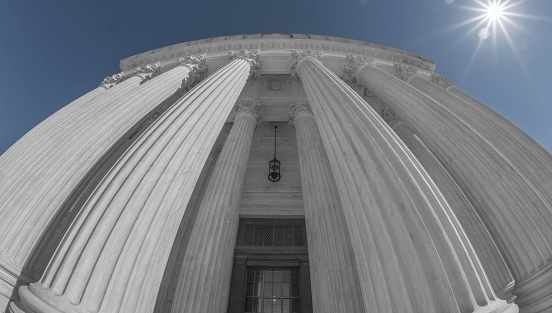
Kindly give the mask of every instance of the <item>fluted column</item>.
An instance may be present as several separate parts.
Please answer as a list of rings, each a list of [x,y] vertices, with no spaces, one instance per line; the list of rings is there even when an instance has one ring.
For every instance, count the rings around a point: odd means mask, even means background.
[[[0,158],[0,229],[4,230],[0,241],[0,277],[10,276],[20,284],[38,280],[66,227],[61,224],[70,222],[67,217],[75,213],[74,204],[87,198],[86,190],[92,191],[95,186],[83,186],[89,183],[97,184],[102,177],[96,177],[96,173],[104,174],[120,155],[159,114],[177,99],[170,103],[166,102],[180,90],[181,83],[198,64],[187,62],[144,84],[140,84],[145,79],[149,79],[159,72],[159,65],[152,65],[136,71],[133,76],[113,86],[117,82],[122,80],[123,75],[119,74],[104,81],[99,89],[72,103],[53,115],[24,137]],[[10,293],[14,285],[0,280],[1,289]]]
[[[528,302],[540,302],[532,311],[525,307],[525,312],[540,312],[545,308],[552,308],[552,240],[552,208],[540,188],[535,186],[523,173],[517,164],[487,138],[488,134],[477,131],[477,127],[461,117],[446,104],[438,101],[405,82],[416,72],[408,67],[395,66],[396,78],[367,63],[357,69],[356,78],[360,84],[366,87],[396,112],[400,118],[412,127],[428,147],[441,161],[473,203],[506,260],[516,281],[514,292],[521,307]]]
[[[185,254],[171,312],[179,313],[194,312],[225,312],[228,302],[228,298],[233,259],[233,252],[238,231],[239,217],[239,204],[247,167],[249,153],[254,130],[257,123],[260,105],[259,100],[247,99],[239,99],[237,105],[237,114],[232,128],[214,169],[199,208],[197,219],[191,234],[188,247]]]
[[[430,175],[437,185],[464,229],[468,238],[478,256],[475,260],[479,259],[492,286],[498,297],[512,303],[515,297],[511,294],[514,284],[513,278],[508,268],[493,239],[484,225],[474,207],[445,168],[440,162],[418,137],[412,131],[406,124],[398,119],[392,110],[385,108],[383,112],[383,118],[413,153]]]
[[[439,85],[444,88],[449,92],[460,98],[472,108],[476,110],[487,119],[492,121],[501,128],[503,132],[514,138],[525,147],[525,149],[535,155],[541,162],[545,164],[550,171],[552,168],[552,158],[551,153],[547,151],[530,136],[513,123],[486,105],[485,104],[459,89],[454,85]],[[442,79],[433,75],[432,80],[437,83]]]
[[[172,245],[192,192],[215,140],[250,73],[252,61],[244,58],[234,60],[198,85],[180,99],[149,127],[123,155],[94,191],[71,226],[40,282],[21,287],[19,291],[23,305],[39,312],[152,312],[161,280]]]
[[[366,312],[484,312],[517,311],[515,306],[507,306],[505,301],[491,298],[493,292],[489,293],[471,259],[470,253],[458,233],[463,231],[452,219],[447,203],[427,173],[408,149],[391,129],[360,97],[310,53],[295,53],[299,60],[296,65],[298,75],[301,79],[313,111],[337,186],[351,240]]]
[[[313,311],[318,313],[351,312],[364,312],[364,306],[362,301],[360,287],[350,241],[337,189],[315,120],[306,99],[299,98],[292,105],[291,111],[293,124],[296,130],[297,142],[301,172],[301,179],[305,211],[305,220],[308,242]]]

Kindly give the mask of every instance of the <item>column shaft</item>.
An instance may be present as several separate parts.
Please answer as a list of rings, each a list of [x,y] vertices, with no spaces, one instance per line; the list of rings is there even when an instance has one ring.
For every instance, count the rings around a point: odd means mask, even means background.
[[[99,185],[79,213],[40,282],[19,288],[23,304],[39,312],[48,306],[54,311],[121,312],[152,312],[160,283],[175,236],[193,189],[215,140],[249,75],[250,65],[246,60],[234,60],[189,92],[152,124],[121,158]]]
[[[504,261],[493,239],[470,202],[454,180],[435,156],[427,148],[419,138],[413,134],[409,128],[403,123],[399,122],[392,128],[405,144],[406,144],[430,175],[437,185],[464,229],[468,238],[478,256],[475,260],[479,259],[492,286],[495,292],[500,293],[505,292],[504,296],[509,297],[503,300],[514,301],[511,298],[511,289],[513,286],[513,278]]]
[[[516,280],[516,286],[527,283],[533,287],[528,287],[530,295],[542,288],[552,291],[552,243],[549,239],[552,235],[552,209],[542,194],[522,173],[516,165],[469,122],[461,118],[445,104],[439,102],[400,80],[372,66],[363,66],[358,71],[357,80],[393,109],[399,117],[412,127],[453,176],[467,196],[473,203],[506,260]],[[544,293],[548,295],[541,298],[552,307],[552,292]],[[523,292],[515,292],[519,301],[523,302]]]
[[[146,114],[154,109],[178,89],[183,78],[187,76],[189,69],[182,67],[178,67],[141,86],[139,77],[132,77],[112,88],[82,101],[78,100],[54,115],[42,124],[29,136],[22,139],[21,145],[15,145],[13,151],[17,158],[10,160],[1,159],[2,171],[0,182],[0,228],[4,230],[0,243],[0,271],[10,273],[24,282],[36,281],[42,273],[43,268],[48,261],[39,259],[50,253],[39,255],[33,250],[57,214],[63,215],[74,210],[67,201],[78,182],[94,174],[90,172],[101,157],[133,127],[141,127],[140,122]],[[53,250],[56,243],[51,240],[47,242]],[[42,263],[37,268],[36,262]],[[135,138],[126,141],[132,142]]]
[[[305,219],[307,234],[311,280],[313,311],[321,313],[326,312],[364,312],[364,307],[360,292],[360,287],[348,232],[336,185],[330,168],[330,164],[324,150],[320,135],[313,116],[304,105],[295,104],[292,112],[295,116],[293,122],[296,130],[301,172],[301,179],[305,208]]]
[[[457,234],[462,231],[450,219],[448,204],[423,168],[408,149],[378,115],[352,90],[334,74],[312,57],[305,57],[296,68],[301,79],[313,110],[337,185],[351,239],[366,312],[472,312],[482,306],[487,312],[504,310],[505,301],[489,299],[463,241]]]
[[[233,255],[239,222],[239,202],[244,182],[250,148],[254,130],[257,122],[253,111],[260,105],[251,103],[250,107],[238,113],[234,120],[234,124],[225,143],[207,187],[199,209],[198,216],[193,228],[184,259],[176,291],[172,312],[184,313],[189,312],[225,312],[227,307],[233,259]]]

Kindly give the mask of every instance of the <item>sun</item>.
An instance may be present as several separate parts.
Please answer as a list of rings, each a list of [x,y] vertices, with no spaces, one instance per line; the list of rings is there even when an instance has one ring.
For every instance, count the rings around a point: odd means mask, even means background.
[[[488,4],[483,4],[484,8],[486,11],[485,16],[486,14],[486,19],[487,18],[493,22],[497,22],[496,21],[501,19],[504,15],[504,8],[506,4],[507,3],[503,2],[496,1]]]

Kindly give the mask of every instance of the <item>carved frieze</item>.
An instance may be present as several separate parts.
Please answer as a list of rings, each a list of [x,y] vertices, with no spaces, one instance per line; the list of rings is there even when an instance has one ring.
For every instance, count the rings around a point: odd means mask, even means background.
[[[360,67],[367,65],[375,66],[374,59],[370,57],[357,55],[347,55],[344,67],[344,75],[343,79],[348,82],[355,83],[356,81],[356,76]]]
[[[109,76],[104,79],[100,84],[100,87],[102,87],[107,90],[107,89],[111,88],[122,81],[124,76],[124,73],[122,72],[120,73],[112,75],[114,76]]]
[[[290,51],[293,59],[292,62],[292,68],[291,66],[292,72],[291,77],[297,79],[298,77],[296,71],[298,67],[301,63],[304,60],[308,58],[315,59],[321,62],[322,62],[323,51],[311,50],[296,50],[294,49]]]
[[[431,81],[444,89],[446,89],[451,86],[454,85],[450,78],[437,74],[433,73],[431,77]]]
[[[231,61],[238,59],[246,60],[250,65],[250,71],[249,78],[259,79],[261,77],[259,72],[261,67],[259,55],[260,55],[260,50],[258,49],[256,50],[247,50],[229,51],[229,57]]]
[[[156,76],[160,74],[160,62],[156,62],[158,63],[151,64],[145,65],[147,66],[138,67],[136,71],[135,75],[141,78],[141,84],[142,84]]]
[[[417,74],[417,69],[411,66],[402,64],[394,63],[393,68],[392,75],[404,81],[405,82],[407,82],[410,77]]]

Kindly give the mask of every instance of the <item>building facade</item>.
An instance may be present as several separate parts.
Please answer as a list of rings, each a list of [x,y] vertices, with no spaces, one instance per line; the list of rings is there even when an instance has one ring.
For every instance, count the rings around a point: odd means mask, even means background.
[[[434,73],[435,61],[411,53],[379,45],[335,37],[292,34],[256,34],[205,39],[149,51],[120,61],[121,73],[108,77],[95,89],[59,110],[24,136],[0,157],[0,306],[7,312],[278,312],[282,313],[337,312],[551,312],[552,304],[552,156],[524,132],[484,104],[455,87],[449,79]]]

